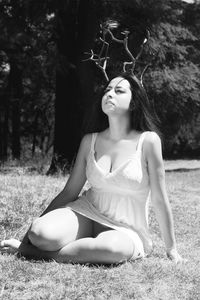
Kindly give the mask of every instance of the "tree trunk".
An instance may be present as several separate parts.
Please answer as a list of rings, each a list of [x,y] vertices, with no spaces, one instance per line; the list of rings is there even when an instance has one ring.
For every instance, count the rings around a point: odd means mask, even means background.
[[[78,59],[77,65],[80,82],[81,87],[82,95],[81,101],[83,109],[83,123],[82,127],[81,134],[85,134],[85,127],[87,127],[87,123],[90,118],[91,110],[94,101],[95,93],[94,91],[97,79],[96,74],[100,75],[101,73],[96,66],[94,62],[90,61],[82,62],[84,56],[85,60],[90,55],[84,55],[84,53],[90,53],[92,48],[94,50],[95,39],[97,36],[97,34],[100,30],[100,18],[103,10],[102,5],[102,1],[86,0],[88,1],[80,1],[78,13],[78,21],[79,52],[80,57]]]
[[[21,99],[16,98],[14,99],[12,99],[12,110],[11,108],[12,114],[12,146],[11,144],[12,150],[12,157],[15,159],[20,159],[20,121],[20,107],[19,100]]]
[[[34,157],[35,153],[37,138],[37,132],[38,122],[39,112],[37,109],[35,112],[34,120],[32,126],[33,126],[32,139],[32,157]]]
[[[56,90],[55,113],[55,127],[54,148],[54,152],[50,168],[47,174],[52,174],[58,171],[67,172],[77,152],[81,136],[81,130],[83,119],[85,102],[90,102],[88,90],[92,90],[92,86],[91,83],[93,78],[90,66],[84,69],[89,64],[82,65],[83,53],[91,49],[97,29],[98,21],[96,15],[96,1],[92,0],[68,0],[66,6],[59,9],[57,17],[58,22],[57,29],[59,38],[58,43],[58,50],[59,62],[56,77]]]
[[[8,152],[8,110],[9,112],[8,105],[8,97],[6,93],[7,92],[0,94],[0,161],[5,161],[7,160]]]
[[[10,66],[9,83],[8,85],[10,93],[11,116],[12,122],[12,132],[11,141],[12,157],[15,159],[20,159],[20,103],[22,96],[23,87],[22,86],[22,73],[19,69],[15,61],[16,60],[11,59],[10,62]]]

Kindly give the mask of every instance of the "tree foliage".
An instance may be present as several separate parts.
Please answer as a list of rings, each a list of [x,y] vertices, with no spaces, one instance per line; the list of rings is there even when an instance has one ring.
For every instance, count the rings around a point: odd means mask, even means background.
[[[1,32],[0,41],[0,160],[7,157],[11,149],[14,157],[19,157],[20,147],[28,144],[33,155],[38,146],[44,154],[48,152],[54,143],[54,154],[62,156],[61,164],[67,160],[71,162],[80,141],[81,125],[84,115],[88,116],[89,108],[93,102],[94,91],[100,83],[101,79],[95,70],[95,66],[90,62],[83,63],[84,53],[95,47],[100,28],[97,22],[112,19],[119,21],[120,27],[113,32],[119,37],[124,29],[128,29],[130,33],[129,40],[129,47],[134,54],[138,53],[147,28],[151,33],[148,45],[145,48],[135,73],[140,74],[146,63],[152,62],[144,77],[144,84],[159,116],[164,137],[166,156],[199,154],[200,126],[200,92],[199,85],[200,71],[199,67],[200,59],[200,3],[196,0],[192,5],[179,0],[69,0],[56,2],[52,0],[37,1],[29,0],[1,0],[0,5],[0,28]],[[127,58],[121,47],[115,44],[110,46],[109,72],[113,73],[121,68],[122,61]],[[59,136],[61,127],[65,133],[65,140],[71,140],[69,144],[63,143]],[[73,87],[74,93],[70,92],[66,93],[66,83]],[[54,121],[57,125],[54,132]]]
[[[46,1],[41,3],[32,1],[23,1],[3,0],[0,4],[0,25],[1,35],[0,39],[1,49],[1,66],[7,65],[8,70],[2,69],[0,73],[1,77],[0,85],[1,89],[2,109],[2,115],[8,106],[8,122],[13,124],[13,117],[10,112],[12,110],[14,102],[18,104],[18,110],[14,112],[18,117],[18,131],[20,131],[19,139],[23,138],[28,138],[29,144],[31,139],[35,143],[32,147],[33,153],[36,144],[44,146],[40,141],[47,139],[45,148],[48,150],[50,141],[52,139],[53,125],[54,120],[53,115],[53,109],[55,94],[55,74],[56,48],[54,35],[55,9],[50,1]],[[14,129],[16,126],[8,126],[7,135],[8,144],[7,149],[10,145],[11,137],[15,137]],[[13,68],[18,75],[11,77]],[[20,81],[17,86],[16,81]],[[19,85],[21,90],[19,93]],[[20,152],[17,158],[19,158]]]
[[[182,154],[186,155],[188,153],[196,155],[199,150],[199,134],[200,94],[200,71],[199,67],[200,57],[199,37],[200,19],[200,4],[188,4],[178,0],[174,1],[168,0],[164,1],[128,1],[119,0],[114,3],[113,1],[104,1],[105,5],[109,7],[108,14],[104,17],[110,17],[117,20],[121,25],[120,30],[125,29],[130,30],[129,46],[133,53],[139,53],[142,36],[143,38],[147,27],[152,35],[141,59],[144,63],[150,61],[153,52],[155,56],[150,67],[146,73],[144,81],[148,93],[153,101],[161,122],[161,130],[164,134],[165,148],[165,153],[169,156],[176,154]],[[183,134],[190,131],[190,129],[194,128],[192,140],[191,134],[183,138]],[[183,128],[189,128],[184,133]],[[141,72],[141,67],[138,71]],[[184,142],[188,140],[188,143]]]

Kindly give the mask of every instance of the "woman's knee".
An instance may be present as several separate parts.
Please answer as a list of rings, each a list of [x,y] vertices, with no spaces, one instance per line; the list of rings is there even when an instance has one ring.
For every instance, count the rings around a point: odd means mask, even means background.
[[[44,250],[54,251],[59,249],[71,242],[78,239],[93,235],[92,234],[92,221],[88,219],[81,215],[77,214],[70,210],[64,209],[60,209],[42,217],[37,218],[32,224],[29,230],[28,237],[32,244],[41,249]]]
[[[51,239],[51,235],[50,228],[47,227],[49,226],[44,226],[43,222],[41,222],[40,218],[36,218],[38,219],[34,220],[30,228],[28,233],[28,237],[32,244],[36,246],[37,247],[45,246],[45,245],[49,244]]]
[[[118,234],[113,234],[113,236],[109,235],[111,236],[107,239],[108,238],[98,238],[98,236],[95,240],[95,245],[96,249],[102,250],[108,255],[107,258],[113,259],[113,263],[117,262],[121,262],[127,260],[132,256],[134,248],[133,245],[133,243],[130,243],[126,241],[121,241],[120,236],[119,238]]]

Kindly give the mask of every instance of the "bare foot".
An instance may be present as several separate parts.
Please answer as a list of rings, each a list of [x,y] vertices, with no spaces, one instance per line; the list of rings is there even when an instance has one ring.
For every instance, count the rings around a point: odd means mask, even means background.
[[[1,241],[0,246],[2,248],[12,248],[14,250],[18,250],[19,247],[21,243],[19,240],[15,239],[11,238],[13,239],[5,240]]]

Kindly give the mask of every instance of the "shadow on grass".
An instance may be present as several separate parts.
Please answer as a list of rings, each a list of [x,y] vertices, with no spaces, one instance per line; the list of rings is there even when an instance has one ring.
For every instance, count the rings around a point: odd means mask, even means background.
[[[38,262],[42,262],[49,263],[56,262],[54,259],[42,259],[44,258],[37,259],[26,257],[17,252],[17,250],[7,247],[1,248],[0,246],[0,253],[3,255],[14,255],[19,259],[23,261]],[[64,264],[79,265],[86,266],[90,268],[96,268],[98,269],[100,267],[104,269],[110,269],[117,268],[122,265],[130,261],[126,261],[115,263],[86,263],[74,262],[70,261],[68,262],[57,262],[59,264]]]
[[[179,173],[184,172],[196,171],[200,170],[200,168],[176,168],[174,169],[166,169],[165,172],[181,172]]]

